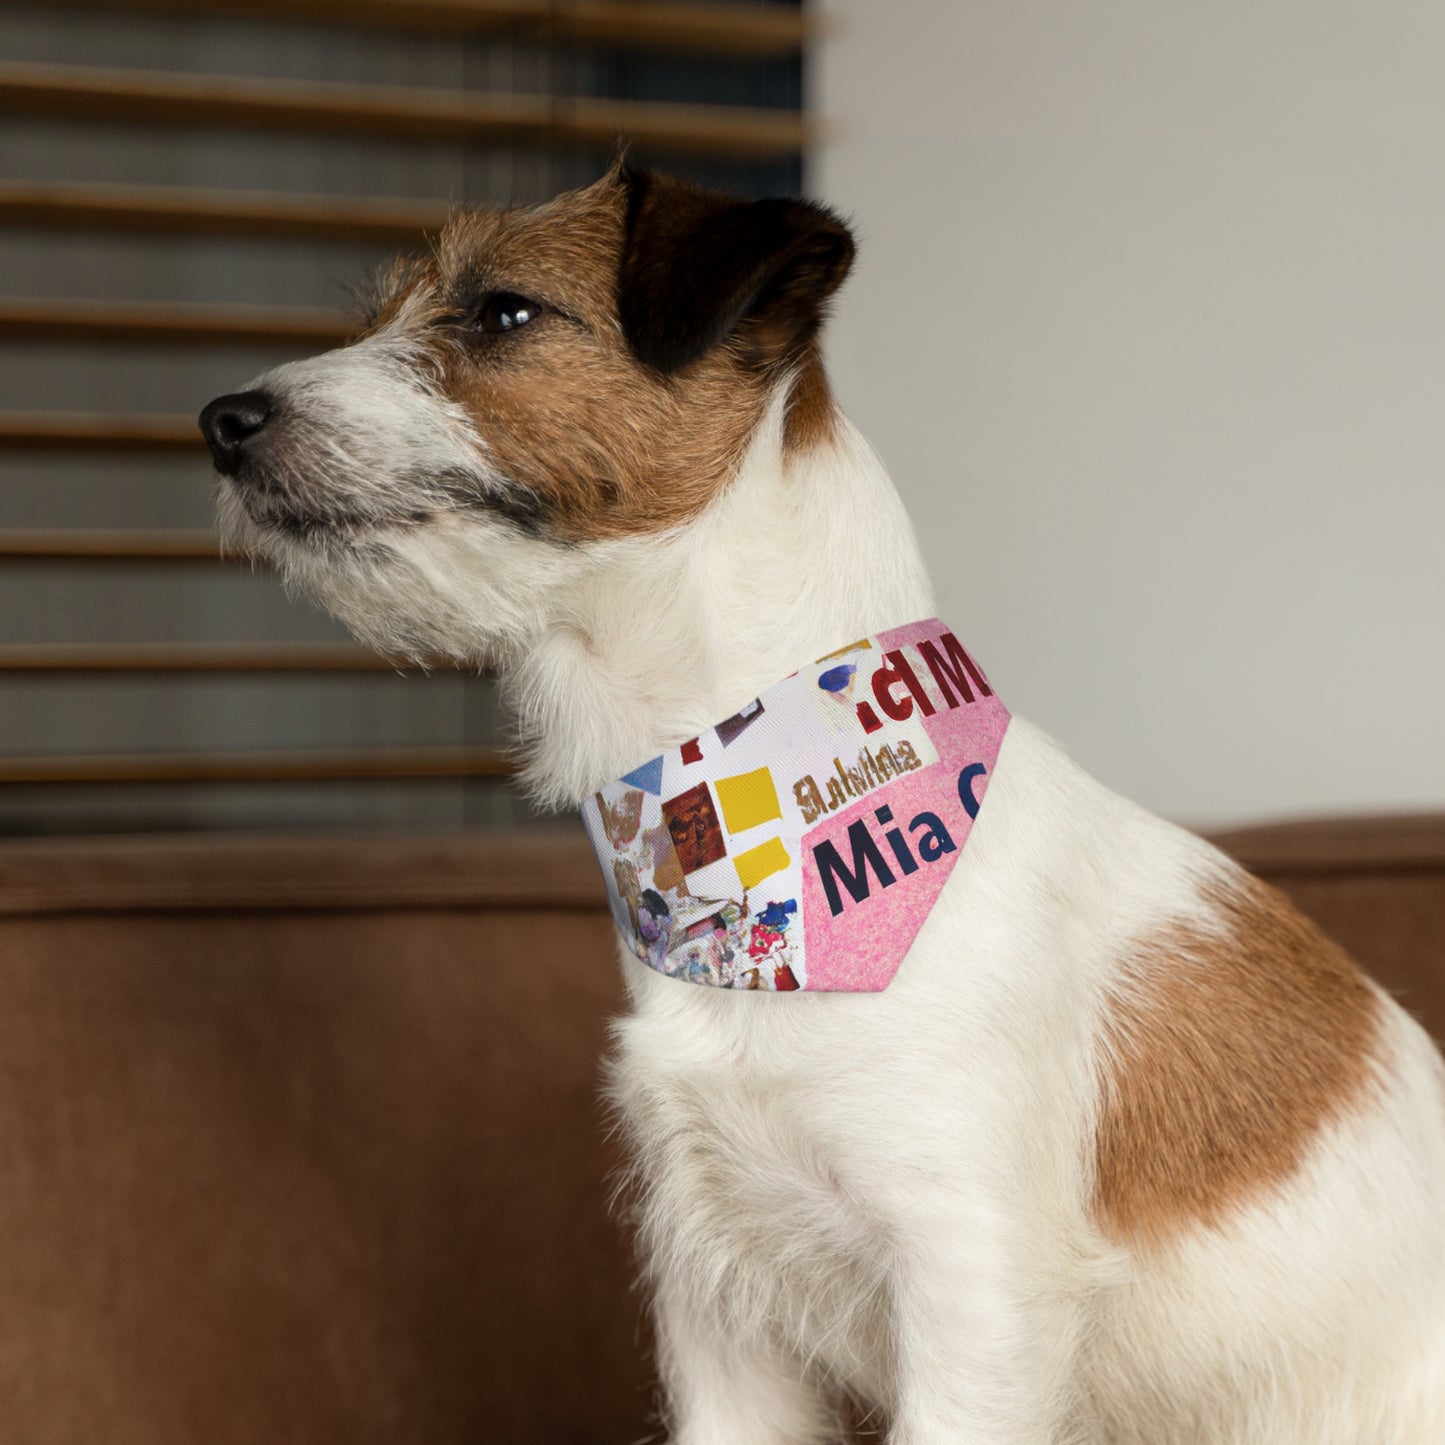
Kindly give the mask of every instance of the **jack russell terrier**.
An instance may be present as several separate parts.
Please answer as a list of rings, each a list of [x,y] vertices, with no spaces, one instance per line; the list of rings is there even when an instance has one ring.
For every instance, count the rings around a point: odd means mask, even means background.
[[[939,621],[911,526],[877,457],[833,404],[818,352],[819,325],[855,251],[838,216],[800,200],[743,201],[620,164],[594,186],[528,209],[458,213],[430,254],[391,271],[361,340],[276,369],[204,409],[224,531],[386,653],[494,666],[521,727],[527,784],[544,803],[582,806],[621,934],[631,1012],[616,1025],[611,1088],[635,1161],[668,1427],[677,1445],[802,1445],[836,1439],[847,1400],[875,1409],[894,1445],[1424,1445],[1445,1440],[1445,1086],[1440,1058],[1422,1030],[1289,904],[1200,840],[1110,794],[1002,704],[957,636]]]

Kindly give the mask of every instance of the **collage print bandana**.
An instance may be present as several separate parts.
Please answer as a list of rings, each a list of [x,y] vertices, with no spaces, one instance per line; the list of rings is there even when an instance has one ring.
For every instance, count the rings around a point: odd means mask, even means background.
[[[582,819],[605,879],[612,914],[625,941],[643,962],[665,975],[700,984],[741,989],[877,992],[889,985],[958,859],[986,791],[1009,718],[977,664],[937,619],[883,631],[802,668],[714,728],[633,770],[583,804]]]

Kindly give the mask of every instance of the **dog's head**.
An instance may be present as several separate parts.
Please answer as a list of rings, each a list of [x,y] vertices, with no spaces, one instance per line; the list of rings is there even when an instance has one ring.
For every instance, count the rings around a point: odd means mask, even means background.
[[[672,532],[697,516],[725,489],[781,385],[790,388],[787,436],[801,447],[825,434],[832,412],[814,341],[828,299],[848,271],[854,248],[844,223],[820,207],[794,200],[742,201],[619,164],[599,183],[532,209],[461,211],[428,256],[397,264],[382,282],[361,338],[321,357],[280,367],[206,406],[200,421],[219,473],[222,527],[232,545],[265,556],[367,638],[390,650],[478,657],[520,638],[538,591],[612,544]]]

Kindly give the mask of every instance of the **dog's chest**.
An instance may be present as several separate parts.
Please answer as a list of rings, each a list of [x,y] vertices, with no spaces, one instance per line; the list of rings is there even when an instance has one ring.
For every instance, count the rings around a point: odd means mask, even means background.
[[[627,1124],[643,1192],[646,1229],[694,1278],[701,1290],[727,1296],[729,1310],[766,1323],[781,1341],[795,1347],[806,1339],[806,1353],[830,1373],[870,1395],[883,1389],[878,1370],[886,1324],[881,1260],[887,1256],[882,1230],[863,1199],[843,1108],[808,1042],[758,1049],[756,1040],[743,1037],[750,1021],[740,1018],[734,1039],[710,1002],[702,1001],[690,1031],[673,1008],[656,1017],[644,1011],[619,1025],[614,1094]],[[818,1322],[829,1321],[826,1338],[819,1339]],[[664,988],[687,988],[667,979]],[[745,1007],[758,1000],[730,1000]]]

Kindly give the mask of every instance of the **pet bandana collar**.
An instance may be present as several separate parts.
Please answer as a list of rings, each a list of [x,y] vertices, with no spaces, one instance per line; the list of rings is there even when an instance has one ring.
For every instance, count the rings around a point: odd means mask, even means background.
[[[935,619],[881,632],[799,670],[714,728],[623,776],[582,806],[583,822],[602,870],[614,919],[624,939],[641,960],[663,974],[700,984],[747,989],[874,992],[889,985],[956,862],[984,795],[1010,717],[975,663],[944,624]]]

